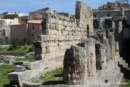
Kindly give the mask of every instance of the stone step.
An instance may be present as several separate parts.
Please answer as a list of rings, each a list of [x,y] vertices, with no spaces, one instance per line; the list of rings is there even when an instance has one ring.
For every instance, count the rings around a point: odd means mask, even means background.
[[[97,75],[96,78],[98,78],[102,75],[103,71],[104,70],[95,70],[97,71]]]
[[[88,82],[87,87],[91,87],[91,86],[95,80],[95,77],[88,77],[88,78],[87,82],[88,80],[87,84]]]
[[[106,69],[106,70],[98,71],[97,69],[97,75],[96,80],[92,81],[94,80],[89,81],[95,84],[92,84],[86,87],[109,87],[113,86],[114,87],[114,86],[116,87],[120,84],[105,84],[105,81],[108,81],[110,83],[120,82],[120,78],[121,80],[122,78],[123,77],[119,78],[120,73],[121,74],[120,70],[122,69],[119,67],[118,66],[118,62],[124,66],[125,67],[129,66],[128,65],[123,59],[124,58],[115,58],[117,59],[112,59],[106,64],[108,65]],[[103,73],[101,72],[103,71]]]
[[[125,63],[124,66],[124,68],[127,68],[128,67],[128,63]]]
[[[119,87],[120,84],[122,80],[123,76],[123,74],[121,73],[119,74],[118,74],[116,79],[115,82],[117,84],[112,84],[111,87]]]
[[[93,82],[94,84],[90,86],[93,87],[101,87],[101,86],[107,78],[108,77],[115,71],[115,67],[111,67],[113,68],[108,69],[98,78],[97,79],[97,80]]]
[[[121,60],[123,61],[119,61],[119,65],[120,64],[124,65],[126,63],[125,60]]]
[[[115,70],[107,79],[108,83],[107,81],[105,85],[105,83],[100,87],[111,87],[112,84],[115,84],[115,82],[117,79],[117,77],[120,73],[120,68],[119,68],[115,69]]]

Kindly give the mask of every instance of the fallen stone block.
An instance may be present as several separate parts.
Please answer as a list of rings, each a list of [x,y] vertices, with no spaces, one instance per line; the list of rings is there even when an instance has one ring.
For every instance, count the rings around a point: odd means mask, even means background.
[[[22,72],[26,70],[25,67],[18,65],[16,65],[15,68],[15,72]]]

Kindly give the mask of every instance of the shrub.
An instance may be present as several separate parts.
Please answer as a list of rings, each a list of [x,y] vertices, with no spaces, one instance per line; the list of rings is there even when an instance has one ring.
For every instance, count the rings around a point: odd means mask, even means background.
[[[12,41],[12,45],[15,50],[18,45],[18,41],[19,40],[15,39]]]
[[[27,50],[28,49],[28,45],[25,45],[24,48],[24,50]]]
[[[29,49],[29,52],[33,52],[34,51],[34,47],[32,45]]]
[[[13,50],[13,46],[11,46],[6,50]]]
[[[25,37],[23,40],[23,45],[26,45],[27,43],[27,39]]]
[[[20,48],[22,44],[22,39],[17,39],[19,38],[15,39],[12,41],[12,45],[14,49],[16,49],[18,45],[19,49]]]
[[[18,39],[18,43],[19,49],[21,47],[22,43],[22,39]]]

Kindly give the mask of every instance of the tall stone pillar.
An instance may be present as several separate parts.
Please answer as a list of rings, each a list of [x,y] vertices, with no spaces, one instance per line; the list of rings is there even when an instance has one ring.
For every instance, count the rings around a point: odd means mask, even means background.
[[[123,26],[122,22],[124,17],[124,10],[122,7],[119,15],[118,13],[114,18],[113,16],[113,20],[115,23],[115,41],[118,41],[119,43],[119,52],[121,57],[123,54]]]
[[[110,54],[111,54],[110,58],[113,59],[111,58],[115,58],[115,44],[114,35],[110,35],[109,38],[110,50]]]
[[[106,65],[106,57],[107,57],[105,53],[106,49],[105,51],[105,46],[100,43],[96,43],[96,69],[99,70],[105,69]]]
[[[71,48],[66,51],[64,61],[64,67],[63,80],[66,84],[73,85],[83,85],[87,84],[87,60],[86,51],[83,47],[77,46],[71,46]]]
[[[93,38],[89,38],[86,40],[81,41],[80,45],[79,43],[78,45],[85,48],[87,56],[87,69],[88,77],[92,77],[96,76],[96,58],[95,45],[95,40]]]
[[[95,40],[93,38],[89,38],[85,43],[85,47],[88,59],[88,76],[90,77],[94,77],[96,74],[96,61],[95,48]]]
[[[118,56],[119,56],[119,43],[117,42],[115,42],[115,55]]]
[[[123,31],[122,27],[123,29],[122,21],[115,21],[115,41],[119,42],[119,52],[122,57],[123,54]]]
[[[111,60],[110,59],[110,47],[108,39],[106,37],[106,32],[104,31],[99,31],[101,32],[97,32],[98,37],[101,44],[105,45],[105,54],[107,57],[107,61]]]

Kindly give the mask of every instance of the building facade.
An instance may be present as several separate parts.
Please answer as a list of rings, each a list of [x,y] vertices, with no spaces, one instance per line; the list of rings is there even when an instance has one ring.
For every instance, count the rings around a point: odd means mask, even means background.
[[[120,13],[121,6],[122,8],[123,6],[125,13],[124,11],[124,16],[125,16],[127,20],[126,21],[127,25],[129,25],[130,23],[130,5],[126,3],[122,3],[117,1],[112,3],[110,2],[109,2],[106,4],[98,7],[98,9],[93,9],[94,22],[93,25],[94,23],[94,28],[97,29],[102,27],[103,28],[108,29],[116,27],[115,26],[115,24],[112,20],[112,16],[113,18],[116,14]]]
[[[15,24],[19,24],[18,18],[14,18],[16,19],[0,19],[0,26],[1,36],[0,34],[1,38],[0,39],[1,43],[0,44],[10,44],[11,42],[11,34],[10,36],[11,32],[11,27],[10,26]]]
[[[26,38],[28,41],[28,34],[27,36],[28,30],[28,25],[26,24],[15,24],[17,25],[12,25],[10,26],[11,30],[10,34],[11,33],[10,35],[11,39],[12,42],[15,38],[23,39]]]
[[[28,39],[29,43],[33,43],[34,40],[36,35],[38,35],[42,34],[42,28],[41,24],[42,20],[29,20],[28,23]]]

